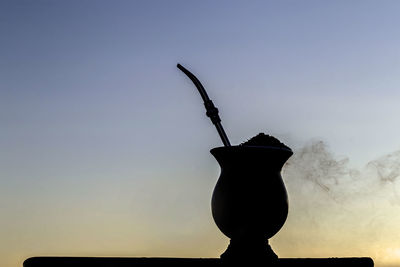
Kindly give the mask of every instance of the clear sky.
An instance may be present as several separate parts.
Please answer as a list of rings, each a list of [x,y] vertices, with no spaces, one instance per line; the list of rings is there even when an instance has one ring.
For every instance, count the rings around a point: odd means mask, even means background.
[[[270,243],[280,257],[320,257],[369,256],[374,258],[377,266],[388,266],[400,261],[400,203],[398,178],[400,171],[400,127],[397,117],[400,113],[400,1],[93,1],[2,1],[0,7],[0,266],[19,267],[27,257],[41,255],[218,257],[225,249],[229,241],[215,226],[210,213],[210,199],[220,168],[208,150],[221,144],[216,131],[206,116],[202,101],[194,86],[175,66],[179,61],[200,79],[218,108],[231,143],[237,144],[261,132],[274,135],[296,152],[282,173],[289,193],[290,211],[287,223]]]

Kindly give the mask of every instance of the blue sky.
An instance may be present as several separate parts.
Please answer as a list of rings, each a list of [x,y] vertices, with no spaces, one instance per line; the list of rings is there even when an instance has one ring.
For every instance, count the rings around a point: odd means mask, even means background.
[[[202,82],[220,112],[223,124],[232,144],[237,144],[261,132],[273,134],[297,152],[314,140],[322,140],[336,158],[349,158],[349,166],[360,169],[369,162],[400,149],[398,117],[399,112],[400,26],[398,1],[199,1],[1,1],[0,9],[0,210],[6,219],[0,223],[0,234],[8,237],[0,242],[5,254],[1,257],[10,266],[17,266],[27,256],[50,254],[54,255],[177,256],[216,257],[226,246],[227,239],[214,227],[209,210],[209,200],[220,169],[208,151],[222,143],[207,117],[200,97],[191,83],[175,66],[179,62],[193,72]],[[288,229],[297,223],[290,221],[275,243],[284,256],[342,256],[344,252],[302,251],[284,245],[284,240],[301,240],[301,235]],[[364,256],[379,250],[378,260],[388,264],[400,257],[400,250],[385,239],[380,247],[358,252]],[[292,218],[326,218],[323,213],[311,216],[313,209],[305,203]],[[390,213],[399,208],[376,196],[371,203]],[[181,240],[176,246],[163,250],[169,239]],[[307,195],[291,193],[307,204]],[[357,202],[360,211],[369,210]],[[213,240],[213,246],[207,247],[207,240]],[[329,222],[319,222],[328,228]],[[64,241],[55,246],[56,239]],[[334,205],[326,199],[326,206]]]

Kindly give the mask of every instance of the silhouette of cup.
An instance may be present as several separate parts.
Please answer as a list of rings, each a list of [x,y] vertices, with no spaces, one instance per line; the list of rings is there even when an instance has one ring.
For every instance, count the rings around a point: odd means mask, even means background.
[[[223,234],[231,239],[230,245],[221,258],[240,258],[249,256],[259,258],[278,258],[268,246],[268,239],[275,235],[285,223],[288,213],[288,199],[285,187],[280,173],[284,164],[293,153],[289,148],[261,146],[232,146],[213,148],[210,152],[217,160],[221,168],[221,173],[213,192],[211,205],[214,221]]]

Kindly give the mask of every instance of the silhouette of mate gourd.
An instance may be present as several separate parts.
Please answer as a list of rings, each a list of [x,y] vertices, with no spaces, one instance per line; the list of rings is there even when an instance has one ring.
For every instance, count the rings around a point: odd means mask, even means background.
[[[220,231],[231,239],[227,250],[221,255],[221,259],[227,261],[249,260],[271,262],[278,258],[268,244],[268,239],[275,235],[285,223],[288,213],[288,199],[285,187],[280,173],[284,164],[293,153],[291,149],[272,136],[260,134],[238,146],[231,146],[229,141],[222,127],[217,108],[212,103],[200,82],[195,76],[178,63],[177,67],[181,70],[193,81],[204,101],[208,116],[216,127],[225,147],[213,148],[210,152],[217,160],[221,168],[221,173],[213,192],[211,204],[213,218]]]
[[[268,239],[275,235],[285,223],[288,213],[288,199],[285,187],[280,173],[283,165],[293,153],[287,146],[267,145],[248,145],[244,143],[243,145],[227,147],[212,148],[211,152],[221,166],[221,173],[212,195],[212,214],[215,222],[220,230],[231,239],[228,249],[221,255],[222,259],[251,259],[270,261],[278,258],[268,244]]]
[[[237,146],[231,146],[221,124],[217,109],[209,98],[201,84],[196,77],[178,63],[178,67],[194,82],[202,97],[207,111],[207,115],[214,124],[225,146],[214,148],[210,151],[217,160],[221,167],[221,173],[214,190],[212,197],[212,215],[217,225],[222,232],[231,239],[228,249],[221,255],[221,259],[189,258],[116,258],[94,257],[32,257],[24,260],[23,267],[72,266],[122,267],[135,266],[233,266],[240,263],[246,266],[274,266],[278,267],[301,266],[358,266],[373,267],[375,262],[370,258],[294,258],[278,259],[268,244],[268,239],[277,233],[283,225],[287,217],[288,209],[287,193],[280,173],[282,166],[293,153],[291,149],[272,136],[260,134]]]

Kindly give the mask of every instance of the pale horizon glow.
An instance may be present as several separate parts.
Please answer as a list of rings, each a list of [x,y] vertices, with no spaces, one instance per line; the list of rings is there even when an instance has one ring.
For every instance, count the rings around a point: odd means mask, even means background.
[[[201,98],[189,79],[176,68],[177,62],[186,67],[200,79],[220,113],[223,125],[232,144],[238,144],[260,132],[274,135],[294,150],[296,156],[320,140],[324,143],[322,152],[334,162],[341,162],[346,175],[329,177],[335,170],[314,176],[303,167],[313,165],[313,158],[293,158],[283,171],[290,201],[289,217],[283,228],[270,242],[280,257],[372,257],[378,267],[393,266],[400,262],[400,190],[397,172],[400,160],[394,156],[388,169],[393,180],[385,183],[371,164],[400,151],[400,128],[397,117],[400,113],[400,34],[400,1],[251,1],[67,1],[6,1],[0,3],[0,249],[0,266],[19,267],[25,258],[42,255],[55,256],[218,257],[225,249],[229,241],[215,226],[210,211],[210,199],[220,169],[209,150],[222,144],[213,126],[206,116]],[[317,178],[331,186],[328,194],[317,185]]]

